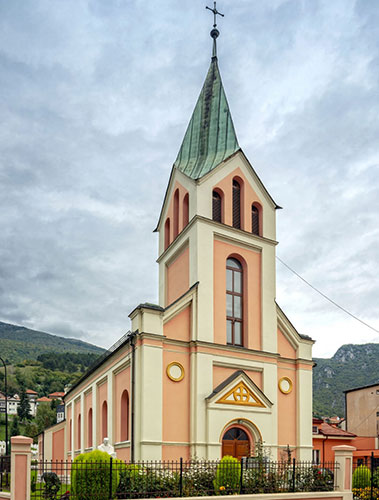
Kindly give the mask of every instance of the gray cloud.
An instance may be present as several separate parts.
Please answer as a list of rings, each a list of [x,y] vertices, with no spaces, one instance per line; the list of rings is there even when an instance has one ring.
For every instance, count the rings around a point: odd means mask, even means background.
[[[138,0],[68,0],[63,3],[39,0],[0,3],[0,110],[4,125],[0,132],[0,222],[2,241],[0,248],[0,319],[63,335],[75,336],[107,347],[129,328],[128,313],[139,301],[157,301],[157,237],[151,233],[157,221],[168,177],[209,64],[211,16],[204,9],[206,2],[162,0],[148,3]],[[218,6],[227,16],[220,21],[219,55],[221,71],[241,145],[275,200],[285,208],[278,213],[278,255],[337,302],[379,328],[377,313],[379,251],[378,243],[379,85],[379,9],[375,0],[318,0],[306,2],[278,0],[225,2]],[[335,309],[278,264],[278,300],[298,328],[316,338],[315,355],[330,355],[341,343],[377,341],[379,336]]]

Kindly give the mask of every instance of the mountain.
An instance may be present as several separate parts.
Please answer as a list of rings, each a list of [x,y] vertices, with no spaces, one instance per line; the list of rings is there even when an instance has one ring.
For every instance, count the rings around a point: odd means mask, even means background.
[[[360,345],[349,344],[341,346],[331,359],[320,358],[313,358],[317,365],[313,370],[313,414],[321,416],[332,416],[337,415],[343,417],[345,412],[344,405],[344,391],[349,389],[372,384],[379,382],[379,344],[372,343]]]
[[[67,338],[39,331],[29,329],[25,327],[0,322],[0,355],[6,361],[13,364],[27,359],[32,360],[36,360],[39,355],[49,352],[60,353],[67,352],[103,354],[104,349],[83,341],[71,338]]]

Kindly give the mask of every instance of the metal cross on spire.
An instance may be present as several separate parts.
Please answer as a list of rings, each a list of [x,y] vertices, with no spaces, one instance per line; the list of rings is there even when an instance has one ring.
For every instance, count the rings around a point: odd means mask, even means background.
[[[213,28],[210,33],[210,35],[213,39],[213,48],[212,59],[217,57],[217,51],[216,40],[220,33],[219,32],[217,28],[217,15],[224,17],[224,14],[221,13],[217,10],[216,1],[214,1],[214,5],[213,9],[207,6],[206,5],[206,9],[210,10],[213,13],[214,17],[214,21]]]
[[[224,17],[224,14],[222,14],[217,10],[216,1],[214,1],[214,7],[213,9],[207,6],[206,5],[206,9],[210,10],[214,15],[214,22],[213,27],[216,28],[217,24],[216,20],[217,20],[216,16],[219,15],[223,17]]]

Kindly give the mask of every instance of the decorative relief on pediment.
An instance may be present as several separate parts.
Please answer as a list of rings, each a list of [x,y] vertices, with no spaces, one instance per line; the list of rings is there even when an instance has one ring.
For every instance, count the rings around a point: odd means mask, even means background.
[[[266,406],[251,390],[243,381],[241,381],[236,385],[215,403],[225,404],[238,405],[258,407],[265,408]]]

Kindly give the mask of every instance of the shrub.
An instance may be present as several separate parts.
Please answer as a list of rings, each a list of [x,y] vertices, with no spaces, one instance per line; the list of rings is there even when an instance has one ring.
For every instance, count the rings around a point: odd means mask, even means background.
[[[379,489],[377,488],[373,488],[372,494],[372,498],[371,495],[371,487],[367,487],[363,488],[353,488],[353,497],[354,499],[365,500],[378,500],[379,498]]]
[[[370,470],[367,466],[363,465],[361,465],[353,471],[352,482],[352,487],[355,488],[364,488],[371,485],[371,474]]]
[[[374,472],[373,475],[373,483],[374,487],[379,488],[379,467],[377,467]]]
[[[228,494],[235,494],[239,492],[240,487],[241,467],[240,463],[237,458],[230,456],[225,455],[222,459],[219,464],[216,471],[216,477],[214,480],[214,490],[217,495]]]
[[[53,472],[47,472],[42,474],[41,478],[44,483],[45,483],[45,488],[44,492],[45,498],[49,499],[50,500],[55,500],[60,489],[61,483],[61,482],[57,474]]]
[[[80,455],[73,461],[71,473],[72,500],[102,500],[105,498],[115,498],[120,476],[120,471],[123,467],[121,461],[113,459],[112,477],[110,482],[110,469],[111,457],[105,452],[99,450],[95,450],[89,453]],[[112,497],[110,497],[110,487],[112,487]]]
[[[154,498],[171,497],[179,495],[179,477],[177,473],[169,470],[159,469],[161,470],[154,470],[147,468],[143,468],[133,464],[128,465],[124,465],[120,473],[120,479],[117,491],[118,496],[124,497],[125,494],[129,499],[145,497]]]
[[[196,459],[193,459],[187,463],[183,471],[183,496],[187,497],[194,496],[205,496],[212,495],[214,490],[214,486],[213,482],[215,478],[215,472],[209,463],[204,463]]]

